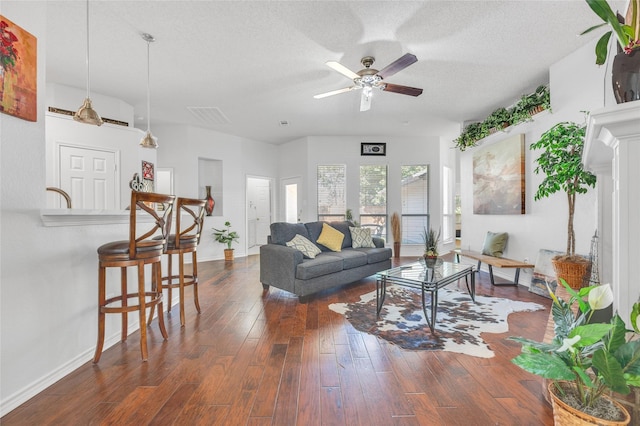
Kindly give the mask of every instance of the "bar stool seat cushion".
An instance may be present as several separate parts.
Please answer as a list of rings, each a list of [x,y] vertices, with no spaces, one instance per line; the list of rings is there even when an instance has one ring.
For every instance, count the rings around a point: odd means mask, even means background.
[[[115,241],[104,244],[99,247],[97,251],[99,255],[129,255],[129,244],[130,244],[128,240],[122,240],[120,241]],[[160,255],[163,251],[164,246],[163,245],[162,237],[159,238],[158,244],[148,245],[150,246],[139,247],[138,252],[140,253],[144,252],[145,253],[154,251],[158,251]],[[153,241],[156,241],[155,237]]]
[[[197,247],[199,238],[197,235],[185,235],[180,238],[180,249],[184,249],[183,250]],[[177,248],[176,243],[176,234],[172,234],[168,236],[167,246],[167,250],[174,250]]]

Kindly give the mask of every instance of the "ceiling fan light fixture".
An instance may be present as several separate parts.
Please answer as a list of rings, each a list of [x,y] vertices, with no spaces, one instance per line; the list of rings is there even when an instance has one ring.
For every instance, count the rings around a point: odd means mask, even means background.
[[[99,126],[103,125],[103,121],[98,113],[93,109],[90,97],[90,79],[89,56],[89,0],[86,0],[86,24],[87,28],[86,33],[86,81],[87,95],[82,105],[73,116],[74,120],[81,123]]]

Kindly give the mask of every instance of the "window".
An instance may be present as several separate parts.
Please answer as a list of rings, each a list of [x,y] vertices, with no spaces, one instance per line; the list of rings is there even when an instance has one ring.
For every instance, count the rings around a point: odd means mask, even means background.
[[[429,174],[427,165],[415,165],[411,166],[401,166],[401,207],[402,244],[423,244],[423,239],[422,235],[425,229],[429,229]]]
[[[318,220],[333,221],[345,220],[346,204],[346,165],[319,165],[317,169],[317,202]]]
[[[386,165],[364,165],[360,167],[360,223],[362,227],[370,227],[372,236],[381,237],[386,239],[387,229],[387,169]]]
[[[443,185],[442,189],[443,211],[442,241],[445,243],[451,243],[454,239],[455,215],[454,203],[455,199],[454,194],[453,171],[449,166],[443,166]]]

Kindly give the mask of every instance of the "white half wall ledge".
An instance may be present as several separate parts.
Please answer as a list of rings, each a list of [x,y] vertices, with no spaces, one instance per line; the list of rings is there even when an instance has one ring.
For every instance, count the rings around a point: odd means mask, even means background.
[[[130,212],[127,210],[116,211],[102,210],[64,209],[45,209],[40,211],[41,219],[45,227],[64,226],[89,226],[98,225],[125,224],[129,223]],[[140,215],[140,222],[147,223],[151,223],[154,219],[147,214]]]

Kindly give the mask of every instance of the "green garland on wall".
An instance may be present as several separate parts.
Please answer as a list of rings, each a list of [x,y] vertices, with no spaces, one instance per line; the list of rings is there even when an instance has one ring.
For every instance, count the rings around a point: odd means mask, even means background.
[[[551,109],[549,87],[541,85],[531,94],[523,95],[517,103],[512,107],[507,109],[503,107],[494,110],[484,121],[468,124],[457,139],[453,141],[458,149],[462,151],[470,147],[476,146],[478,141],[496,132],[504,129],[510,126],[515,125],[532,120],[532,116],[542,111]]]

